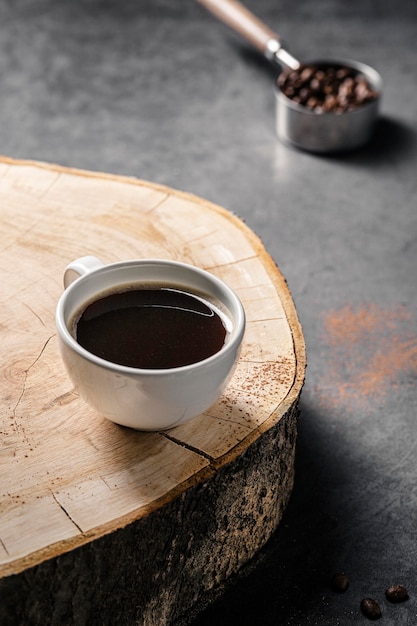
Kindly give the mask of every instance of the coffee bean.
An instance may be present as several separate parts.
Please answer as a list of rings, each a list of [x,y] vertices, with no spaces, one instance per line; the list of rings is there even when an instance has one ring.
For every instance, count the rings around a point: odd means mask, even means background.
[[[334,575],[331,582],[332,589],[337,592],[342,593],[346,591],[349,585],[349,580],[345,573],[344,572],[340,572],[335,574]]]
[[[377,602],[371,598],[364,598],[360,604],[360,608],[362,612],[368,619],[372,620],[376,620],[382,617],[382,613],[380,608]]]
[[[300,79],[304,82],[302,83],[306,83],[310,81],[314,74],[314,68],[312,67],[304,67],[301,72],[300,75]]]
[[[408,599],[409,597],[407,589],[401,585],[393,585],[388,588],[385,592],[386,599],[392,603],[399,603],[404,601]]]
[[[341,80],[342,80],[350,76],[353,76],[354,71],[350,68],[345,67],[341,67],[336,70],[336,77]]]
[[[318,78],[312,78],[311,82],[310,83],[310,87],[313,93],[315,92],[319,92],[321,90],[322,86],[322,84]]]
[[[365,76],[351,68],[338,65],[334,66],[322,65],[324,66],[302,65],[299,69],[283,71],[278,78],[278,85],[283,93],[293,101],[317,113],[329,112],[338,113],[354,110],[363,105],[376,99],[378,94],[369,83]]]

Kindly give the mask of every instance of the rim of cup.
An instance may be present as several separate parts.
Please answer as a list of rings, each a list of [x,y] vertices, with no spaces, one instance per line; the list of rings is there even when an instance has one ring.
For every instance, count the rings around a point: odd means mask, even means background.
[[[103,368],[124,374],[140,374],[144,376],[162,376],[190,371],[204,367],[233,351],[240,345],[245,331],[246,319],[244,307],[234,290],[218,277],[205,270],[193,265],[171,260],[157,259],[134,259],[103,265],[84,274],[75,279],[62,293],[56,308],[56,324],[58,333],[62,341],[71,349],[87,360]],[[201,277],[206,283],[214,286],[213,291],[226,295],[225,299],[218,295],[208,292],[208,296],[218,300],[224,305],[232,319],[233,327],[228,341],[214,354],[202,360],[186,365],[177,367],[156,369],[148,368],[138,368],[122,365],[102,358],[89,351],[80,345],[69,330],[67,323],[77,311],[81,311],[90,302],[113,288],[122,290],[123,286],[135,284],[135,279],[110,283],[104,288],[92,289],[89,298],[80,298],[77,304],[72,306],[69,315],[66,315],[66,308],[70,299],[79,288],[99,275],[107,274],[130,269],[136,266],[142,267],[151,266],[157,266],[173,268]],[[192,295],[198,293],[199,289],[188,286],[185,279],[178,278],[177,286]],[[175,279],[167,280],[163,276],[159,279],[153,279],[148,282],[175,285]],[[139,276],[136,281],[139,285],[142,281]],[[204,294],[203,286],[200,291]]]

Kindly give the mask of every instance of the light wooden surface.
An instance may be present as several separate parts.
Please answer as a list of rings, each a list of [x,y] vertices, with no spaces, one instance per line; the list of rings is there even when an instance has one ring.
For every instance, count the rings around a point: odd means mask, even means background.
[[[304,379],[305,358],[302,334],[285,281],[257,237],[237,218],[227,211],[197,197],[143,181],[3,158],[0,162],[0,283],[1,287],[0,334],[1,413],[0,418],[0,576],[8,576],[78,547],[152,513],[238,457],[264,432],[271,428],[298,398]],[[72,259],[91,253],[106,262],[145,257],[175,259],[198,265],[222,278],[234,288],[244,303],[248,322],[241,358],[234,377],[217,405],[200,417],[164,433],[142,433],[119,427],[96,414],[77,397],[65,372],[58,353],[54,322],[55,306],[62,290],[63,269]]]

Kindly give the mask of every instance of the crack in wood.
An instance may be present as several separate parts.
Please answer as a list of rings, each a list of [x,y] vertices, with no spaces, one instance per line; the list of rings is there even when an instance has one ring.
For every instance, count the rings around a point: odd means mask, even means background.
[[[81,534],[83,534],[82,528],[78,525],[65,508],[59,501],[55,493],[51,490],[50,491],[50,492],[53,498],[56,503],[60,508],[73,525],[74,525]]]
[[[171,194],[167,193],[165,193],[167,194],[153,206],[152,207],[148,212],[151,213],[155,211],[163,205],[171,196]]]
[[[211,463],[215,462],[215,458],[206,453],[199,449],[165,432],[160,432],[159,434],[176,444],[201,456],[208,460]]]
[[[26,303],[23,303],[26,308],[37,318],[44,327],[46,327],[46,325],[40,316]]]
[[[2,539],[0,537],[0,544],[4,550],[8,557],[9,555],[10,557],[10,555],[9,551],[8,551],[6,546]]]
[[[56,335],[54,334],[46,340],[39,353],[31,364],[27,368],[24,372],[24,377],[21,392],[18,398],[12,411],[13,418],[13,422],[15,429],[16,434],[19,434],[20,430],[22,430],[22,434],[24,438],[24,428],[21,429],[19,424],[17,420],[17,411],[20,404],[25,393],[26,389],[26,385],[28,377],[30,371],[39,360],[44,352],[50,340]]]
[[[205,268],[207,271],[211,271],[215,269],[220,269],[225,267],[227,268],[232,267],[236,265],[236,266],[242,263],[242,262],[257,258],[257,254],[252,254],[254,255],[251,255],[232,260],[232,259],[228,260],[223,263],[219,263],[215,265],[209,266]]]
[[[41,191],[41,192],[38,196],[38,200],[44,199],[46,196],[52,189],[60,178],[61,178],[62,174],[61,172],[56,172],[55,177],[52,178],[51,182],[47,185],[45,189]]]

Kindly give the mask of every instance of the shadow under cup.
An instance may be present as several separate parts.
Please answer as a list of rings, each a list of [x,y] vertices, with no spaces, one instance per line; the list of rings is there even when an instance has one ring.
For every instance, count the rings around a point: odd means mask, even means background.
[[[187,421],[207,410],[217,401],[233,373],[238,358],[245,329],[245,313],[238,296],[224,283],[212,274],[193,266],[173,261],[159,260],[135,260],[106,265],[102,265],[86,271],[64,290],[57,307],[56,320],[60,352],[68,374],[80,396],[100,414],[115,423],[141,430],[163,430]],[[204,360],[188,365],[164,369],[143,369],[121,365],[103,359],[83,348],[75,339],[71,330],[74,318],[92,301],[111,291],[119,292],[133,287],[154,285],[172,287],[191,294],[205,294],[208,300],[217,303],[230,321],[230,329],[227,334],[227,340],[219,351]]]

